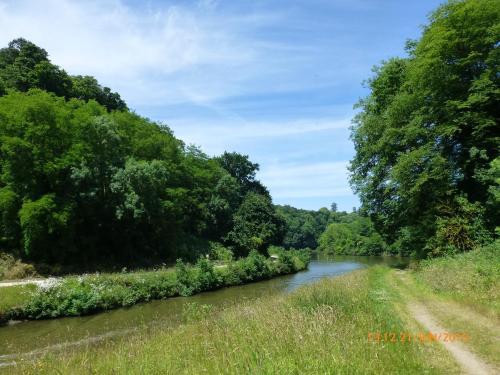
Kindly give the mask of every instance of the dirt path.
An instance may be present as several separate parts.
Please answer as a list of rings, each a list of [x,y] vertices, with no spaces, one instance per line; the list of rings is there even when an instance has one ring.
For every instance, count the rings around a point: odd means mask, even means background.
[[[484,375],[495,374],[495,370],[472,353],[466,346],[459,342],[440,341],[462,367],[467,374],[476,375]],[[441,326],[424,306],[416,302],[411,302],[407,307],[415,319],[421,325],[429,332],[436,333],[448,332],[448,330]]]
[[[49,279],[29,279],[25,280],[13,281],[8,281],[4,282],[0,281],[0,288],[14,286],[31,284],[40,285],[44,285],[47,281]]]
[[[465,374],[476,375],[492,375],[497,374],[496,369],[484,361],[475,354],[469,350],[469,348],[461,342],[455,341],[440,341],[462,368]],[[409,296],[411,300],[407,301],[407,306],[408,310],[412,316],[425,330],[434,334],[452,332],[445,327],[443,327],[435,317],[422,303],[418,302],[416,296]],[[398,271],[396,274],[406,287],[410,288],[407,277],[410,276],[404,271]]]

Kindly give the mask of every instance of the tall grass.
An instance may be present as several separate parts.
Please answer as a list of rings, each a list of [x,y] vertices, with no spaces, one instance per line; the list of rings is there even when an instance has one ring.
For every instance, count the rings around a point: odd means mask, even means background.
[[[424,348],[421,344],[379,343],[367,342],[367,332],[405,332],[405,323],[395,310],[394,305],[399,297],[393,290],[387,288],[385,278],[389,270],[385,268],[371,268],[334,279],[326,279],[310,286],[304,287],[289,295],[279,297],[271,296],[218,310],[202,307],[197,315],[193,306],[189,306],[187,323],[175,328],[160,328],[155,332],[144,332],[120,341],[110,342],[97,346],[74,349],[61,355],[54,353],[48,354],[34,363],[11,369],[12,373],[39,374],[90,374],[353,374],[382,374],[386,373],[411,374],[456,373],[456,367],[440,350],[439,346]],[[438,361],[432,361],[429,357],[429,350]]]
[[[491,309],[499,313],[500,309],[500,241],[498,240],[488,245],[466,253],[423,261],[415,274],[418,280],[425,286],[437,293],[471,305],[476,305]]]

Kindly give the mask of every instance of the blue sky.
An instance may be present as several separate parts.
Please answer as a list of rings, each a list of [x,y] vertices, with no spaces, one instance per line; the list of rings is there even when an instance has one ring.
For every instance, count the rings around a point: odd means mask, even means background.
[[[403,55],[405,41],[409,38],[417,38],[429,12],[438,6],[441,1],[351,0],[313,0],[293,1],[262,0],[146,1],[119,0],[81,1],[55,0],[0,0],[1,46],[20,35],[47,49],[53,62],[63,67],[71,74],[89,74],[119,93],[137,113],[169,125],[181,140],[198,145],[209,155],[217,155],[226,150],[247,154],[262,167],[258,176],[270,190],[275,202],[314,210],[336,201],[340,209],[349,210],[360,203],[348,185],[347,165],[353,154],[353,147],[349,139],[349,126],[354,113],[353,105],[368,92],[361,83],[371,75],[371,67],[392,56]]]

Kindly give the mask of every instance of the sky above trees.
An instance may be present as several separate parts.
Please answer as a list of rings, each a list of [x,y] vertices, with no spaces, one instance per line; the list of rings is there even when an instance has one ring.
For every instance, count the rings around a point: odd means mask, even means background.
[[[348,130],[354,112],[352,105],[368,92],[361,84],[370,74],[371,66],[390,57],[401,55],[407,38],[417,38],[429,12],[440,3],[434,0],[408,2],[377,0],[287,1],[82,1],[52,0],[43,1],[1,0],[0,4],[1,46],[18,37],[24,37],[49,51],[51,60],[72,74],[91,74],[104,85],[118,91],[131,109],[154,120],[166,122],[182,140],[199,145],[210,155],[220,154],[225,150],[249,154],[251,160],[260,164],[259,178],[269,188],[275,203],[315,209],[336,202],[341,211],[359,205],[349,186],[346,166],[354,153]]]

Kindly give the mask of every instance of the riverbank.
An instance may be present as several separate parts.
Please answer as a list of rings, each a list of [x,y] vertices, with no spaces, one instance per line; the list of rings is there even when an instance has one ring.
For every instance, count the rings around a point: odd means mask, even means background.
[[[126,339],[70,350],[62,355],[50,353],[32,364],[6,369],[12,373],[50,374],[56,372],[67,374],[106,373],[134,374],[173,373],[189,374],[198,373],[220,374],[269,373],[372,373],[448,373],[458,371],[458,367],[441,347],[434,345],[377,343],[366,341],[369,332],[395,332],[418,331],[408,314],[403,312],[398,291],[393,285],[394,270],[377,266],[333,279],[326,279],[302,288],[288,295],[261,298],[257,301],[245,302],[228,308],[216,309],[201,304],[189,313],[184,324],[176,328],[162,327],[158,330],[129,335]]]
[[[67,316],[79,316],[120,307],[130,306],[140,302],[179,296],[189,296],[200,292],[267,279],[277,276],[297,272],[306,268],[309,261],[308,253],[300,251],[280,252],[278,259],[271,259],[254,252],[245,258],[217,265],[207,259],[200,259],[195,265],[189,266],[179,261],[175,268],[160,269],[155,271],[106,274],[94,274],[60,278],[36,287],[30,286],[20,286],[1,288],[0,296],[0,320],[43,319]]]
[[[109,373],[127,374],[182,373],[234,374],[239,373],[334,373],[342,374],[361,373],[376,374],[380,373],[431,374],[494,373],[500,354],[497,343],[499,323],[495,305],[485,301],[470,305],[473,288],[462,287],[469,292],[458,291],[455,285],[473,285],[498,303],[499,267],[498,247],[481,250],[443,260],[432,260],[411,271],[395,269],[384,266],[373,266],[335,278],[327,279],[300,288],[290,294],[270,295],[254,300],[244,300],[230,306],[192,303],[185,306],[181,325],[158,324],[148,329],[140,329],[127,334],[126,340],[119,338],[51,351],[36,358],[27,356],[21,365],[5,368],[6,373],[41,374],[61,373],[66,374]],[[451,344],[444,341],[446,332],[457,336]],[[446,277],[447,283],[437,283],[434,277]],[[465,365],[454,356],[457,347]],[[459,263],[467,266],[456,272]]]

